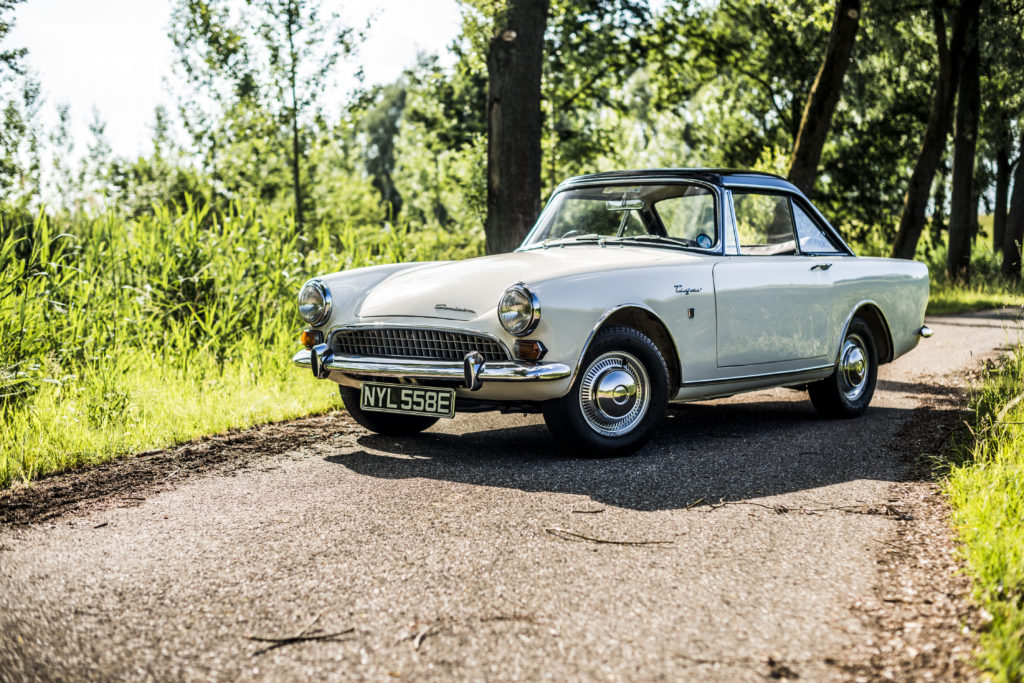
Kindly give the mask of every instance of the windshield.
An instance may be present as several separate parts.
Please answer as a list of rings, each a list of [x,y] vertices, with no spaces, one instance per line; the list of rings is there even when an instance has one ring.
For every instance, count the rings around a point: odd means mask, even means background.
[[[669,185],[644,185],[610,186],[566,190],[555,195],[542,216],[539,224],[522,248],[531,248],[561,244],[617,240],[649,245],[704,249],[714,249],[717,245],[715,194],[708,188],[693,184],[673,184]]]

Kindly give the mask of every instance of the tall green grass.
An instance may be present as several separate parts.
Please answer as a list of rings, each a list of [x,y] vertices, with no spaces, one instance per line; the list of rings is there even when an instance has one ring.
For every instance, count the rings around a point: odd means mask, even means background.
[[[380,263],[465,257],[482,252],[481,234],[454,235],[438,230],[409,231],[406,226],[390,225],[330,230],[325,224],[298,232],[288,214],[253,207],[216,215],[191,201],[182,207],[157,207],[152,215],[129,220],[112,211],[99,216],[0,218],[0,486],[135,451],[159,447],[225,429],[323,411],[335,405],[334,394],[289,364],[301,324],[293,299],[302,282],[316,274]]]
[[[1000,268],[1003,256],[992,250],[989,238],[980,235],[973,244],[971,263],[971,279],[969,284],[951,282],[946,272],[947,246],[944,241],[919,255],[928,263],[932,281],[927,313],[931,315],[947,315],[966,311],[1024,305],[1024,288],[1019,281],[1010,281],[1002,276]]]
[[[954,521],[974,584],[976,599],[993,617],[990,627],[981,636],[982,664],[998,681],[1024,681],[1024,401],[1009,405],[1024,389],[1024,347],[1018,347],[1002,366],[990,372],[973,400],[974,416],[970,437],[954,449],[955,460],[945,484],[945,489],[954,509]]]

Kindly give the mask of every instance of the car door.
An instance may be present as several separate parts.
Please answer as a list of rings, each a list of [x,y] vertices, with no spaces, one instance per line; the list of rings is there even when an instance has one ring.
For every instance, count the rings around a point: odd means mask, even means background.
[[[739,244],[739,255],[720,261],[713,269],[717,323],[716,336],[717,364],[726,376],[795,370],[824,364],[830,351],[833,321],[833,265],[842,255],[799,204],[786,193],[744,189],[731,192]]]

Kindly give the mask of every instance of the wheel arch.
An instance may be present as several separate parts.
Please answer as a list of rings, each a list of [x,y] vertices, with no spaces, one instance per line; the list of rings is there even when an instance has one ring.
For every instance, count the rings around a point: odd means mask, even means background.
[[[871,330],[873,339],[876,344],[879,365],[891,362],[894,358],[894,346],[890,329],[887,321],[878,304],[873,301],[865,300],[856,305],[845,321],[839,341],[839,348],[842,349],[842,341],[846,336],[849,326],[854,318],[858,317],[864,320]]]
[[[681,362],[673,339],[667,326],[653,310],[641,304],[625,304],[610,309],[604,313],[592,330],[582,349],[573,374],[573,382],[579,373],[586,355],[595,336],[609,325],[622,325],[636,329],[650,338],[662,354],[669,371],[670,391],[681,386]]]

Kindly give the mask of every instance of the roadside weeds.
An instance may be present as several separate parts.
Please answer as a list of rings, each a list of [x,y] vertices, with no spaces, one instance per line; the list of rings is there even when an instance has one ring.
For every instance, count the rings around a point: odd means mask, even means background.
[[[1024,681],[1024,346],[1020,346],[1000,363],[988,366],[984,381],[971,400],[972,416],[966,424],[967,432],[954,444],[951,463],[947,463],[943,491],[953,509],[953,525],[959,535],[959,551],[973,580],[973,598],[988,623],[980,636],[982,666],[998,681]]]

